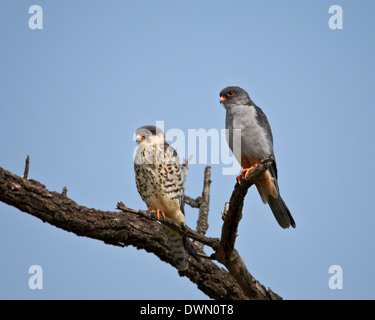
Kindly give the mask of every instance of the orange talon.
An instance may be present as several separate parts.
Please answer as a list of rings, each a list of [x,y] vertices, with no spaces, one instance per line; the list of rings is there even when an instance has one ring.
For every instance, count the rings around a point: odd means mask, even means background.
[[[254,165],[249,168],[243,169],[241,172],[241,174],[245,173],[245,178],[248,178],[248,176],[250,172],[250,171],[254,169],[256,165]]]
[[[164,219],[165,217],[165,213],[159,209],[155,209],[151,207],[148,207],[148,210],[151,211],[156,211],[157,220],[161,219],[160,218],[160,213]]]
[[[160,215],[160,213],[165,220],[165,213],[162,211],[158,209],[157,208],[156,214],[157,212],[157,218],[159,221]]]
[[[250,172],[252,170],[255,168],[256,164],[254,165],[249,168],[242,169],[239,176],[238,175],[236,179],[238,183],[241,184],[241,179],[243,174],[245,175],[245,179],[247,179]]]

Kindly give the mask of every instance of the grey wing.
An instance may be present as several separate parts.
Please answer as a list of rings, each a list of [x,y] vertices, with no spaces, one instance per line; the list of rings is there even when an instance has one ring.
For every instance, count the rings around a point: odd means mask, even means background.
[[[258,124],[264,129],[267,135],[267,137],[271,142],[273,146],[273,137],[271,128],[267,118],[263,111],[258,107],[254,104],[253,105],[256,111]]]
[[[262,110],[254,104],[253,104],[257,114],[257,119],[258,123],[265,131],[267,135],[267,140],[268,138],[271,142],[272,146],[272,154],[271,154],[275,160],[274,162],[269,169],[271,176],[275,179],[275,183],[278,191],[278,187],[277,180],[278,178],[276,161],[273,149],[273,136],[270,124],[266,116]]]

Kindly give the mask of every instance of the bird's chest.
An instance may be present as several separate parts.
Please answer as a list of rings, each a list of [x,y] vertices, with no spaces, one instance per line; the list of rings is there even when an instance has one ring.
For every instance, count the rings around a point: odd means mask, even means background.
[[[247,108],[245,109],[239,109],[234,112],[227,112],[226,122],[227,134],[227,141],[230,148],[233,152],[237,160],[241,163],[241,156],[245,156],[260,159],[266,156],[270,152],[269,147],[269,143],[263,128],[259,124],[257,120],[256,112],[254,108]]]
[[[179,198],[183,192],[183,183],[179,163],[168,163],[165,161],[161,163],[151,161],[151,155],[156,153],[146,149],[138,151],[136,155],[134,165],[136,176],[136,183],[138,191],[142,198],[148,206],[161,209],[166,207],[170,201]]]
[[[160,166],[155,161],[155,153],[153,150],[141,149],[136,154],[134,164],[135,173],[136,181],[137,188],[139,193],[148,206],[150,206],[150,197],[157,197],[159,192],[162,188],[165,183],[165,179],[160,173]]]

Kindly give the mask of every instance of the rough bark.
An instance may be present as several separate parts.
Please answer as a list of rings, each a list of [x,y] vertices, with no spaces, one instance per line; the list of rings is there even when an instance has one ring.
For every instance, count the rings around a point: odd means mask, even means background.
[[[216,253],[212,256],[228,269],[221,268],[210,259],[203,259],[200,263],[191,258],[189,270],[179,275],[188,277],[200,290],[212,299],[257,299],[268,300],[281,298],[269,289],[267,290],[257,281],[249,273],[242,259],[234,248],[237,229],[241,216],[243,201],[247,191],[257,177],[272,163],[270,159],[265,159],[250,175],[247,181],[235,186],[224,221],[221,239],[204,237],[206,227],[197,232],[189,228],[177,224],[169,219],[157,222],[154,212],[131,209],[119,202],[118,206],[119,212],[102,211],[78,205],[66,196],[66,189],[63,194],[47,190],[44,185],[34,180],[28,180],[26,172],[24,179],[0,167],[0,201],[19,209],[61,229],[83,236],[102,241],[108,244],[124,247],[130,245],[154,254],[167,263],[174,265],[173,258],[169,251],[168,241],[161,224],[161,222],[184,234],[203,245],[207,245],[213,248]],[[188,197],[186,202],[198,206],[203,206],[203,219],[207,219],[209,204],[209,190],[210,176],[206,169],[202,200]]]

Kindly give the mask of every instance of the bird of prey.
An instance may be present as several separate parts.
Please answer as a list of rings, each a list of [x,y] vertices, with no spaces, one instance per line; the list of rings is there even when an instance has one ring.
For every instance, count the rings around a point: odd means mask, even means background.
[[[250,98],[248,94],[244,89],[235,86],[231,86],[223,89],[220,93],[220,101],[224,106],[226,110],[226,118],[227,140],[230,148],[233,152],[235,157],[242,167],[241,174],[236,179],[240,183],[242,173],[247,177],[249,173],[257,164],[261,159],[271,156],[275,159],[273,147],[273,138],[271,128],[266,116],[263,112]],[[287,206],[280,195],[278,181],[276,162],[274,162],[265,173],[255,184],[263,202],[268,203],[277,221],[282,228],[296,227],[294,220]],[[236,139],[235,129],[240,129],[240,139]]]
[[[182,172],[178,155],[174,148],[167,143],[163,132],[157,127],[148,125],[138,128],[135,133],[138,146],[134,160],[135,178],[138,191],[142,199],[146,204],[149,210],[156,210],[158,220],[161,214],[164,218],[166,216],[174,221],[185,225],[184,204],[184,178]],[[189,266],[188,259],[185,249],[196,259],[200,260],[191,242],[185,237],[163,225],[166,232],[175,262],[178,270],[183,271],[187,270]]]

